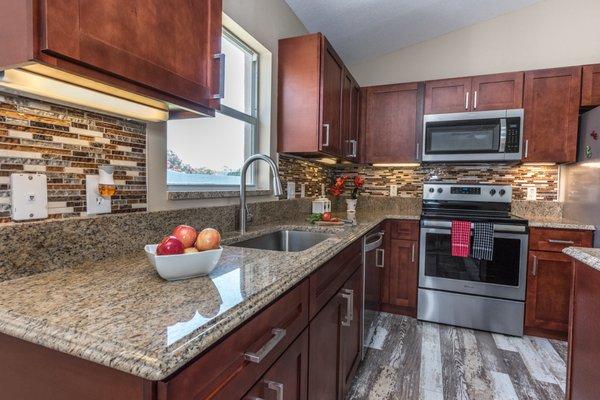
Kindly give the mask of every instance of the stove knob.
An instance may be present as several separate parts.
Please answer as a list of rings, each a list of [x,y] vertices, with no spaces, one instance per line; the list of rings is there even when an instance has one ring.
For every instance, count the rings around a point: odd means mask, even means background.
[[[500,196],[502,196],[507,192],[503,189],[501,189],[499,192]]]
[[[429,192],[432,193],[436,190],[433,188],[429,188]]]
[[[438,188],[437,191],[437,192],[441,194],[443,191],[443,189],[442,188]]]
[[[496,191],[495,189],[491,189],[489,193],[491,194],[489,195],[493,195],[491,196],[495,195]]]

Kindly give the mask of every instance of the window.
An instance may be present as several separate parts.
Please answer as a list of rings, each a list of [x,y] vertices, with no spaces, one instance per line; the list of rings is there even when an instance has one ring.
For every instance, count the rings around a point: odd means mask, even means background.
[[[195,186],[202,190],[211,189],[225,189],[240,186],[240,171],[245,158],[257,152],[258,140],[258,111],[257,107],[258,75],[258,53],[225,29],[222,35],[222,51],[225,55],[225,96],[221,101],[221,112],[217,111],[214,118],[206,118],[175,120],[167,122],[167,186],[176,189],[191,189]],[[256,173],[254,165],[248,174],[247,185],[255,185]]]

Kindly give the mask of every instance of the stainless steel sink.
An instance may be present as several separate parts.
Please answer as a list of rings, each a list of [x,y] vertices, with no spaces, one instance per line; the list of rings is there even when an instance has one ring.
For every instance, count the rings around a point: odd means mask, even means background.
[[[305,250],[333,236],[332,234],[317,232],[286,230],[279,230],[256,237],[231,244],[231,246],[250,248],[269,250],[279,251],[296,252]]]

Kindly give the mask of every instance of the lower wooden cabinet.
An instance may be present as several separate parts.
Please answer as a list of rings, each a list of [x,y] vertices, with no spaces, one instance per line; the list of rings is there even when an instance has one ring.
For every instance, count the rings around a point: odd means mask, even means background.
[[[308,400],[307,393],[309,337],[308,329],[303,332],[270,368],[246,395],[244,400],[278,400],[282,399],[289,400]]]
[[[362,346],[361,342],[363,317],[362,312],[362,268],[358,268],[350,278],[333,298],[323,307],[319,313],[310,323],[309,329],[310,335],[309,358],[309,398],[323,400],[339,400],[344,399],[347,389],[361,356]]]
[[[529,251],[526,304],[525,319],[525,330],[527,334],[539,335],[564,339],[567,337],[569,317],[569,305],[573,270],[571,258],[565,254],[541,251]]]
[[[418,255],[419,251],[418,234],[419,229],[418,221],[387,221],[386,238],[384,272],[384,278],[382,294],[382,310],[409,316],[416,316],[418,277]]]

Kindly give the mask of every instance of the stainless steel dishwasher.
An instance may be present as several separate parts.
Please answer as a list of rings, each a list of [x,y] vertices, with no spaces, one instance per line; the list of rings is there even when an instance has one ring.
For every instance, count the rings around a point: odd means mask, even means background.
[[[377,315],[381,305],[381,290],[385,255],[384,244],[384,230],[380,224],[364,236],[363,242],[364,272],[364,288],[365,292],[364,301],[364,318],[363,341],[363,350],[368,344],[367,342],[371,328],[376,319]]]

